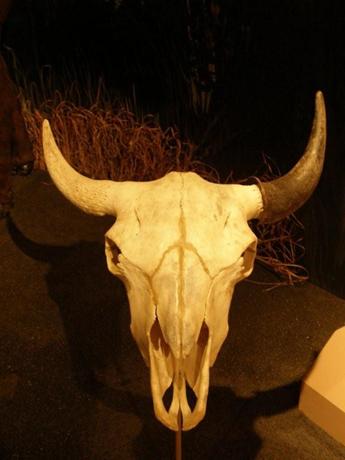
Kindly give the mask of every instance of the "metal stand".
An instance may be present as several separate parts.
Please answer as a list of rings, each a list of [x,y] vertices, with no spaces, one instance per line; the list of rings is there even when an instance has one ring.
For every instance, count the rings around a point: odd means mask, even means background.
[[[175,435],[176,436],[175,441],[176,439],[175,448],[175,452],[176,460],[182,460],[182,414],[180,410],[179,409],[178,416],[178,430]]]

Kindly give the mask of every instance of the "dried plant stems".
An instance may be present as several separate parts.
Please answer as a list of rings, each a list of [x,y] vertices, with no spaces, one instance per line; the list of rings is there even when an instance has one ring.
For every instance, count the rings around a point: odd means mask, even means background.
[[[159,178],[171,171],[194,171],[211,182],[219,182],[219,176],[216,170],[199,160],[195,154],[195,147],[192,143],[182,141],[176,127],[163,130],[153,116],[146,116],[140,122],[128,108],[128,104],[119,104],[116,110],[108,103],[101,103],[101,96],[97,92],[97,101],[88,108],[75,104],[64,99],[61,93],[55,91],[54,98],[46,100],[34,108],[29,96],[24,98],[24,91],[22,97],[23,112],[28,132],[33,145],[37,169],[45,169],[41,138],[41,127],[44,117],[49,119],[57,142],[65,157],[79,172],[92,178],[118,180],[151,180]],[[305,281],[308,277],[307,270],[296,262],[304,255],[303,238],[303,226],[293,215],[276,224],[272,225],[252,223],[253,228],[259,239],[257,260],[278,274],[280,281],[265,284],[270,288],[282,285],[291,285]],[[280,172],[275,172],[271,161],[264,156],[264,171],[260,174],[254,174],[264,181],[274,179]]]
[[[61,101],[57,106],[51,106],[48,101],[38,109],[32,110],[28,105],[24,106],[24,115],[28,131],[33,144],[37,168],[45,170],[41,141],[41,125],[44,118],[48,118],[59,146],[68,160],[82,173],[90,177],[101,179],[126,180],[152,180],[163,176],[170,171],[194,171],[209,180],[218,181],[217,172],[209,166],[194,158],[194,146],[187,142],[182,142],[176,129],[170,128],[163,131],[152,116],[145,117],[142,122],[137,121],[133,114],[124,108],[119,109],[116,113],[111,110],[93,106],[88,109],[76,106],[70,102]]]

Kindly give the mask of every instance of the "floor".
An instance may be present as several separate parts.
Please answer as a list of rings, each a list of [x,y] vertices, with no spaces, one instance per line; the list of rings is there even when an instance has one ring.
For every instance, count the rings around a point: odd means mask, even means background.
[[[0,221],[0,459],[55,460],[174,459],[174,434],[162,426],[154,417],[150,395],[149,374],[129,332],[129,316],[125,290],[119,282],[106,271],[103,246],[103,233],[112,223],[111,218],[99,218],[85,215],[68,203],[56,190],[45,173],[35,172],[31,177],[15,179],[16,205],[9,222]],[[183,459],[231,459],[322,460],[345,459],[345,449],[305,417],[297,408],[301,380],[332,333],[345,324],[345,301],[311,284],[295,287],[281,287],[267,292],[264,285],[251,282],[272,280],[272,275],[257,266],[251,280],[237,285],[230,316],[230,333],[211,372],[211,384],[206,417],[195,430],[183,434]]]

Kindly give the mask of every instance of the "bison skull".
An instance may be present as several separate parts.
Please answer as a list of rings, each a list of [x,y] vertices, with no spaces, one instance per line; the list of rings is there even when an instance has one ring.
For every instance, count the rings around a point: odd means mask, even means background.
[[[65,161],[54,140],[48,121],[43,125],[43,141],[45,160],[52,179],[67,199],[86,212],[93,214],[116,216],[116,222],[105,235],[105,248],[108,270],[124,281],[128,295],[131,313],[131,330],[146,363],[150,367],[151,385],[155,414],[162,423],[174,431],[179,427],[179,412],[182,416],[182,429],[188,430],[196,426],[205,415],[209,383],[209,369],[213,364],[228,332],[228,313],[235,284],[251,273],[256,253],[257,239],[247,222],[257,218],[264,222],[274,222],[290,214],[303,204],[316,186],[323,167],[326,132],[325,111],[322,93],[316,95],[316,108],[312,132],[305,153],[294,168],[288,174],[270,182],[241,185],[236,184],[222,185],[208,182],[194,173],[172,172],[160,179],[148,182],[119,182],[89,179],[79,174]],[[195,408],[191,409],[186,395],[187,385],[193,390],[196,398]],[[173,391],[171,405],[167,409],[162,398],[169,388]]]

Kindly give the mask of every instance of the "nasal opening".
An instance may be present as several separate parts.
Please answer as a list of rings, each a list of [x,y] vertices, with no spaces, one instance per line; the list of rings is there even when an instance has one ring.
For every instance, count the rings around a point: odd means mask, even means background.
[[[164,394],[162,399],[163,401],[164,406],[167,412],[169,412],[173,399],[173,385],[170,385],[169,387]]]
[[[150,337],[155,350],[159,350],[160,349],[166,357],[168,356],[170,352],[170,348],[168,344],[165,342],[161,328],[158,319],[156,319],[151,329],[150,333]]]
[[[186,387],[186,395],[188,404],[191,411],[192,413],[197,403],[198,398],[197,397],[195,393],[188,383],[188,382],[185,383]],[[169,412],[170,409],[173,401],[173,395],[174,397],[173,388],[173,384],[171,384],[164,394],[162,400],[166,411]]]
[[[196,342],[189,355],[185,358],[176,359],[173,354],[169,345],[164,339],[161,327],[157,318],[150,331],[149,337],[150,345],[150,359],[151,385],[155,414],[162,423],[171,429],[178,430],[178,416],[180,412],[182,419],[182,429],[186,431],[196,426],[205,415],[209,381],[209,361],[211,342],[209,329],[204,321],[201,327]]]
[[[192,412],[193,412],[194,409],[196,405],[198,397],[197,399],[197,397],[193,390],[187,382],[186,385],[186,393],[188,404]]]

